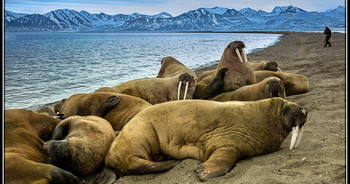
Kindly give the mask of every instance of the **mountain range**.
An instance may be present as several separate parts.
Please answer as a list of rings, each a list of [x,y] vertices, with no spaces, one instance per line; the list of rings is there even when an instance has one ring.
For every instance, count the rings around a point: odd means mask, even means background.
[[[29,14],[17,13],[5,10],[4,14],[4,18],[5,31],[61,31],[84,32],[103,32],[144,31],[240,31],[322,31],[325,27],[345,29],[345,7],[342,6],[322,12],[310,11],[306,11],[300,8],[291,5],[289,6],[277,6],[270,12],[248,8],[238,10],[220,7],[208,8],[200,8],[186,12],[175,17],[168,13],[164,12],[154,15],[146,15],[135,13],[129,15],[125,14],[108,15],[104,13],[94,14],[84,11],[77,11],[69,9],[60,9],[49,12],[45,14]]]

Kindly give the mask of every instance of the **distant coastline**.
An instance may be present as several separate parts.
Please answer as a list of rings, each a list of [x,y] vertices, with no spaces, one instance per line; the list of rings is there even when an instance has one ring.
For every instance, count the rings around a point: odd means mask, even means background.
[[[174,17],[165,12],[155,15],[146,15],[135,13],[129,15],[125,14],[108,15],[104,13],[96,14],[91,14],[83,10],[79,12],[71,9],[59,9],[51,11],[45,14],[29,14],[25,15],[5,10],[5,17],[4,26],[6,31],[66,31],[89,32],[110,32],[131,31],[144,32],[142,31],[170,32],[174,31],[179,32],[256,32],[290,32],[316,31],[321,30],[325,27],[346,29],[345,19],[346,15],[344,6],[338,6],[337,8],[328,10],[323,12],[307,11],[291,5],[289,6],[277,6],[270,12],[246,8],[239,10],[224,8],[200,8],[186,12]]]

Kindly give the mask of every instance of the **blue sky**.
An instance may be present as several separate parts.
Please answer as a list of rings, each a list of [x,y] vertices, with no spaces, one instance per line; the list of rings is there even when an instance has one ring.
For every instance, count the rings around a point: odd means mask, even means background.
[[[136,12],[149,15],[157,14],[164,11],[176,16],[187,11],[203,7],[210,8],[216,6],[239,10],[243,8],[249,7],[256,10],[263,10],[269,12],[271,12],[275,6],[285,6],[292,5],[308,11],[324,11],[328,9],[333,9],[341,5],[345,7],[345,0],[86,0],[82,1],[78,0],[4,0],[5,9],[19,13],[36,13],[43,14],[58,9],[71,9],[79,11],[84,10],[90,13],[100,13],[102,12],[111,15],[123,13],[124,14],[130,14]]]

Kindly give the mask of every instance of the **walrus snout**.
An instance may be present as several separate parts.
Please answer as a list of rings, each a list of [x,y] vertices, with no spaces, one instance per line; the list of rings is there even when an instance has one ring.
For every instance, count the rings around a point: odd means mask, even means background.
[[[281,97],[285,99],[285,90],[282,80],[278,79],[280,78],[274,77],[270,77],[272,78],[265,83],[268,85],[268,90],[270,94],[270,97]]]
[[[275,71],[279,70],[279,64],[277,62],[273,61],[272,62],[268,62],[264,69],[265,70]]]
[[[227,47],[231,50],[231,52],[236,54],[239,59],[240,62],[242,63],[246,63],[248,62],[245,50],[244,47],[245,49],[245,44],[241,41],[233,41],[235,42],[231,42]]]
[[[69,150],[65,149],[69,147],[69,141],[65,140],[52,140],[45,143],[44,150],[45,148],[47,152],[52,163],[59,164],[63,161],[69,159],[69,154],[70,154]]]
[[[183,86],[185,89],[183,100],[184,99],[185,101],[187,93],[189,85],[190,87],[193,81],[194,83],[195,81],[195,80],[193,76],[191,74],[187,73],[183,73],[179,75],[179,79],[178,94],[178,100],[180,100],[180,91],[182,88]]]
[[[304,125],[307,121],[307,112],[304,108],[300,107],[295,107],[291,108],[288,108],[283,111],[289,111],[290,115],[289,119],[291,120],[290,124],[292,131],[292,136],[291,140],[290,149],[291,150],[297,147],[299,144],[301,140],[303,132],[303,127]]]

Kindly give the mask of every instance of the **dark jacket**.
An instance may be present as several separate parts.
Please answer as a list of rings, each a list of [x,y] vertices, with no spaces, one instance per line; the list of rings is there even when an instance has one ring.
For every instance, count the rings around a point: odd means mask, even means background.
[[[331,36],[331,31],[327,26],[325,30],[324,29],[324,34],[326,34],[326,37],[329,39]]]

